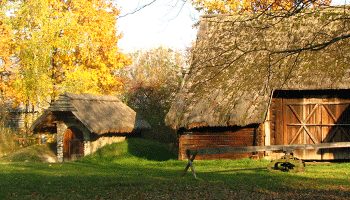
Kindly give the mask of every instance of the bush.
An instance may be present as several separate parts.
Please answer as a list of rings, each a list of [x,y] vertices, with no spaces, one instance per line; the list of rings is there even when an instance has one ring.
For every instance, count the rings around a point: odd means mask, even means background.
[[[2,160],[12,162],[47,162],[52,163],[57,161],[56,153],[52,145],[48,144],[43,144],[45,145],[34,145],[24,148],[22,148],[15,152],[3,157]]]
[[[0,125],[0,157],[14,152],[20,148],[20,147],[16,141],[16,136],[14,132],[9,128],[6,128],[1,122]]]

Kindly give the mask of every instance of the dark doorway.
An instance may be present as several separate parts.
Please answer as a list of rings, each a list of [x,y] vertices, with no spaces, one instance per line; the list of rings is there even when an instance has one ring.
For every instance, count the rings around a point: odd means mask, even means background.
[[[63,141],[63,154],[64,160],[73,160],[82,157],[84,154],[84,139],[82,131],[79,130],[79,129],[72,127],[70,127],[65,131]]]

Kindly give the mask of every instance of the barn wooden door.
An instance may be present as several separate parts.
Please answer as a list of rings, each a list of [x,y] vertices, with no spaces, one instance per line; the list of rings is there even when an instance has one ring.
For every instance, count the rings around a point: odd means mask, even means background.
[[[334,98],[308,98],[306,99],[283,99],[283,144],[315,144],[329,142],[333,142],[350,141],[350,101],[341,100]],[[303,159],[346,159],[350,158],[349,149],[341,149],[339,150],[301,150],[295,151],[296,156]]]
[[[329,101],[323,104],[323,109],[322,116],[329,116],[327,117],[323,117],[323,122],[322,130],[323,135],[322,142],[350,142],[350,101],[341,101],[334,99],[333,101]],[[343,149],[334,149],[322,150],[322,159],[350,159],[350,150],[348,147]]]
[[[83,156],[84,152],[83,134],[82,133],[80,130],[73,128],[69,128],[65,131],[63,141],[63,155],[65,160],[69,160],[77,158]]]

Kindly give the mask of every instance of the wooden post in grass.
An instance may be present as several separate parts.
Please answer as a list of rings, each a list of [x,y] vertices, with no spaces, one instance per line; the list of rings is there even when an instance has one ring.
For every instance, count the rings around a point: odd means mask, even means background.
[[[191,153],[190,150],[186,150],[186,154],[188,159],[188,163],[186,167],[185,168],[183,175],[184,176],[187,172],[190,167],[192,173],[195,178],[196,179],[197,179],[196,172],[195,174],[195,169],[193,163],[195,158],[197,154],[197,152],[194,152],[191,157]]]

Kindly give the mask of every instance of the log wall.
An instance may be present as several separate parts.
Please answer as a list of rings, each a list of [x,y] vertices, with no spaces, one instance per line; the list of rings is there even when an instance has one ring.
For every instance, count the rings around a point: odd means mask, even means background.
[[[180,134],[179,141],[179,154],[178,156],[180,160],[187,159],[186,154],[186,149],[192,149],[211,148],[233,146],[251,146],[256,145],[259,141],[258,137],[259,133],[258,125],[254,126],[246,127],[236,127],[221,129],[216,129],[198,130],[194,130],[190,132],[184,132]],[[246,158],[252,156],[252,153],[224,153],[226,154],[204,155],[197,155],[196,159],[231,159]]]

